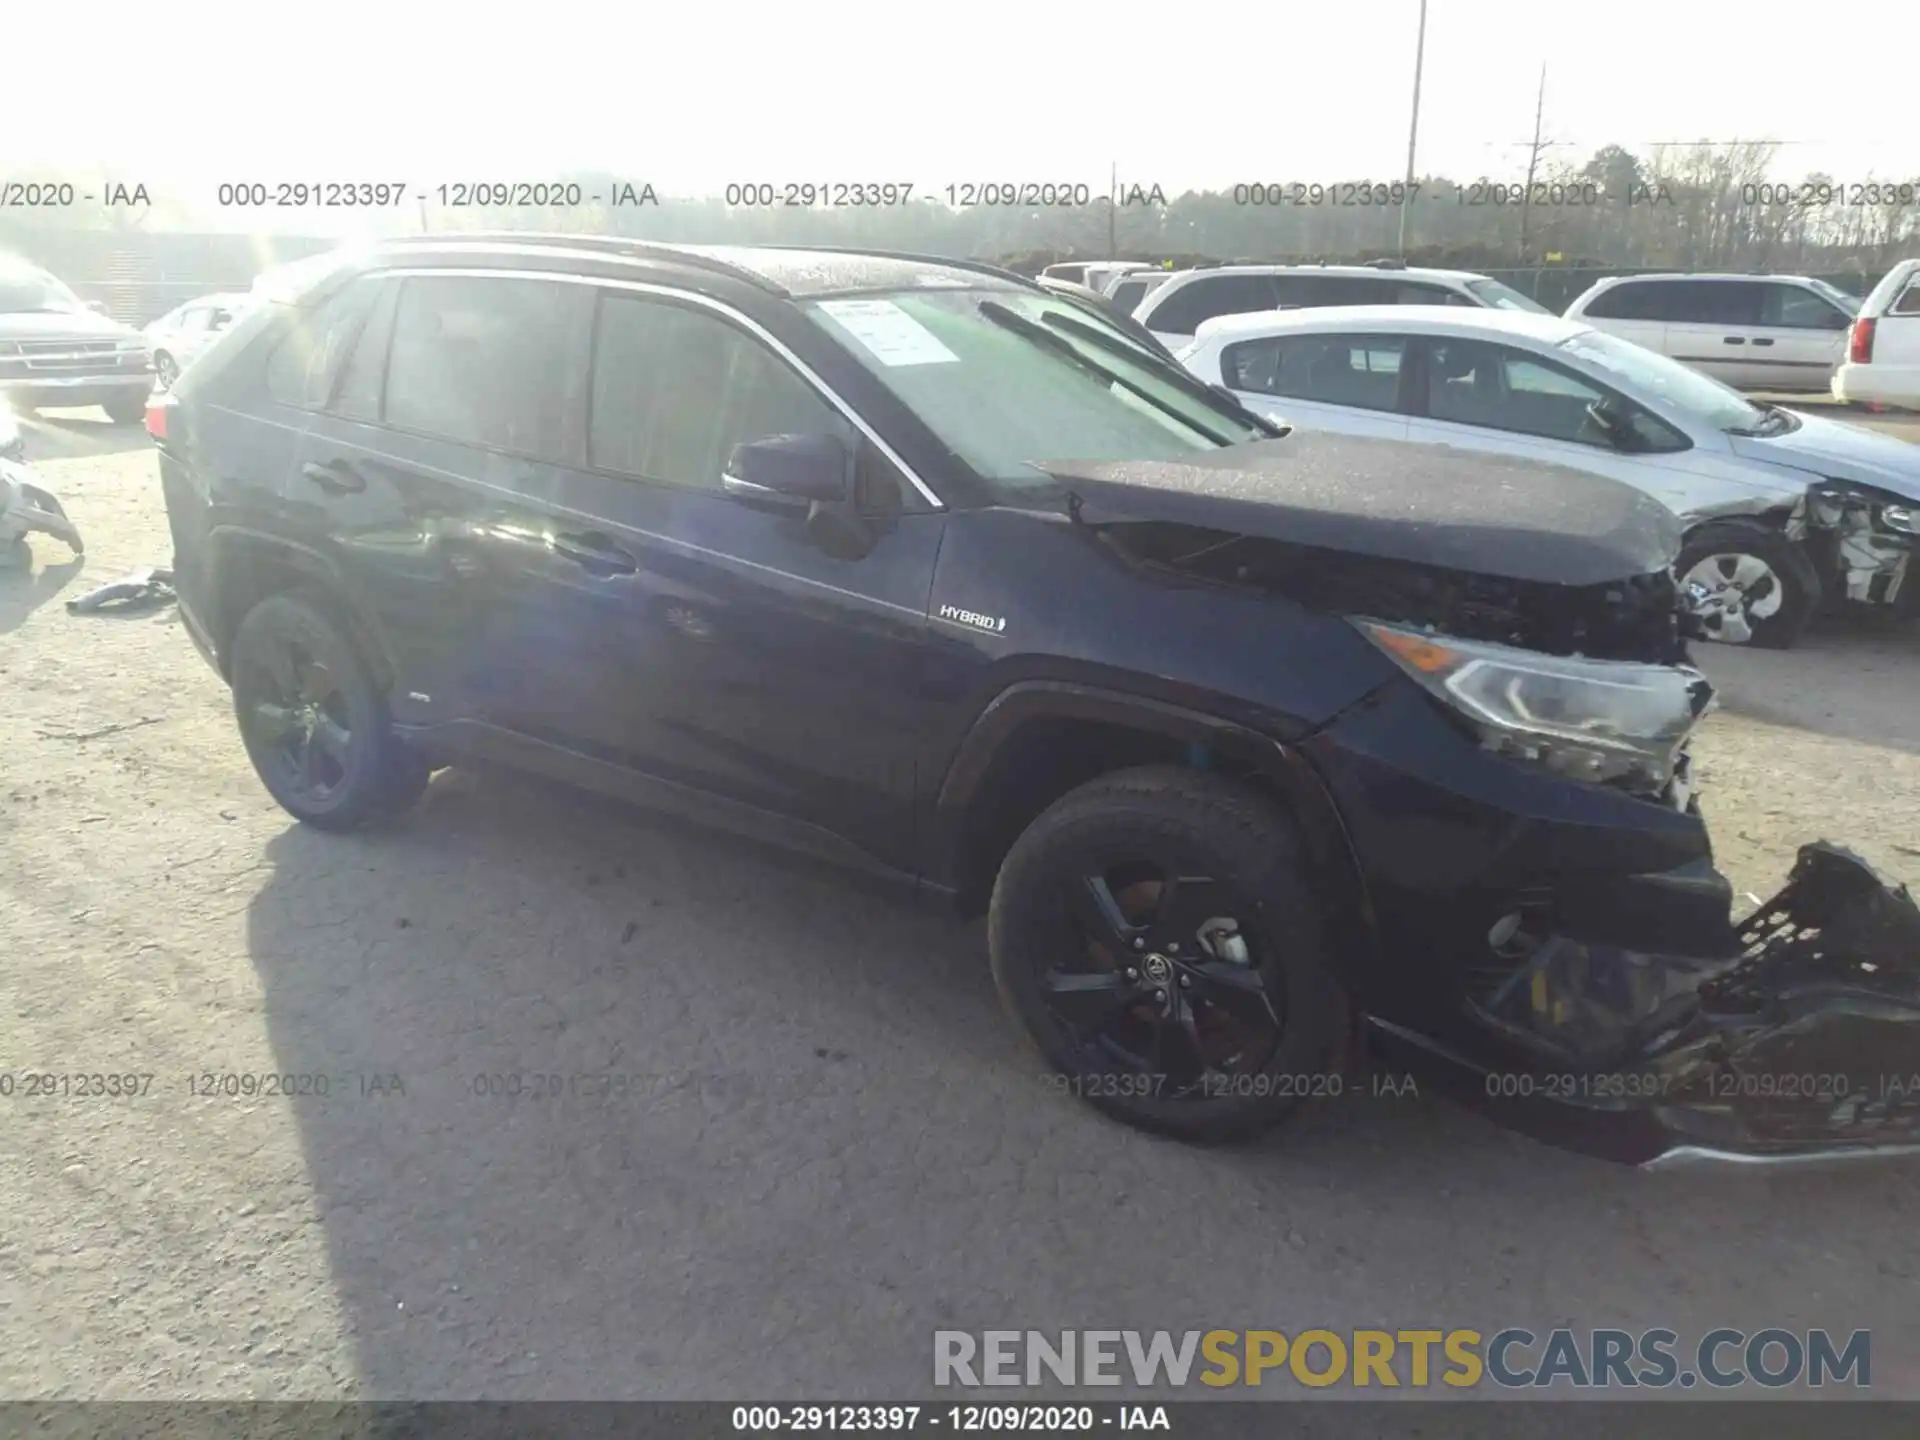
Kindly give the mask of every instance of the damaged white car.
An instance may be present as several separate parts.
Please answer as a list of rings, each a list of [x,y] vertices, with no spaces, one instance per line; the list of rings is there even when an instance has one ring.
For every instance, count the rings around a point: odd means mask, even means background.
[[[29,569],[33,557],[26,536],[33,531],[48,534],[64,542],[76,557],[84,552],[81,537],[57,498],[37,483],[31,471],[6,452],[0,436],[0,570]]]
[[[1824,605],[1855,603],[1890,607],[1905,618],[1920,615],[1920,576],[1914,575],[1913,552],[1920,543],[1920,448],[1863,427],[1758,403],[1682,364],[1573,320],[1531,313],[1432,307],[1383,306],[1242,314],[1207,322],[1179,357],[1189,370],[1267,417],[1312,429],[1412,440],[1571,465],[1633,484],[1679,513],[1688,529],[1676,570],[1708,639],[1784,649],[1794,643],[1809,618]]]

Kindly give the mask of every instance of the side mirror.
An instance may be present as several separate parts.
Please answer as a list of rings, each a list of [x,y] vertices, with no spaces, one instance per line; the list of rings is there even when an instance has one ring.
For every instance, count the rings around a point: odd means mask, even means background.
[[[108,313],[107,307],[104,302],[93,300],[83,302],[85,307],[89,311],[98,314],[104,315]]]
[[[837,437],[818,435],[783,435],[735,447],[722,475],[722,491],[743,501],[784,502],[794,508],[805,508],[810,502],[843,502],[852,491],[852,453]]]

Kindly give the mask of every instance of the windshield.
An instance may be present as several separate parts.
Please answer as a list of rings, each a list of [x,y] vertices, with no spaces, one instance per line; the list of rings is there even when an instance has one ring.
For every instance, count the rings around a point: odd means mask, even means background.
[[[1502,282],[1484,278],[1465,281],[1466,288],[1486,305],[1492,308],[1541,314],[1552,313],[1548,308]]]
[[[1034,462],[1072,460],[1177,460],[1226,445],[1265,438],[1274,433],[1226,398],[1210,395],[1203,384],[1145,350],[1091,310],[1054,297],[1007,289],[943,289],[811,302],[807,312],[928,425],[987,484],[1015,496],[1056,485]]]
[[[1764,407],[1754,405],[1734,390],[1685,365],[1640,346],[1597,331],[1584,330],[1563,342],[1560,348],[1615,375],[1631,389],[1663,401],[1716,428],[1733,434],[1759,427],[1768,413]]]
[[[0,271],[0,313],[71,313],[84,311],[86,307],[76,294],[50,274],[30,268],[10,268]]]

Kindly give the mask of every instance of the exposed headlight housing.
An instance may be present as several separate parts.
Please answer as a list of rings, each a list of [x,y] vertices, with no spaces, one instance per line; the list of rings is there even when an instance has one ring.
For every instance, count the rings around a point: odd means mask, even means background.
[[[1841,481],[1828,480],[1814,490],[1809,514],[1816,522],[1827,528],[1837,528],[1843,524],[1850,512],[1866,512],[1875,529],[1905,536],[1920,536],[1920,506],[1897,496],[1868,487]]]
[[[1404,671],[1473,727],[1487,750],[1539,765],[1575,780],[1620,784],[1640,794],[1659,795],[1669,787],[1689,734],[1714,704],[1712,685],[1695,668],[1558,656],[1357,618],[1352,622]]]

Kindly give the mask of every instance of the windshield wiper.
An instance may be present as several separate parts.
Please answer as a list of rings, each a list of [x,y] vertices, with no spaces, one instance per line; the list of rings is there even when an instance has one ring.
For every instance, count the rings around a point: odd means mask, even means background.
[[[1160,358],[1142,347],[1131,345],[1101,332],[1097,327],[1057,312],[1047,312],[1045,323],[1081,337],[1113,354],[1129,359],[1145,354],[1158,363],[1163,377],[1178,388],[1216,408],[1228,408],[1234,415],[1275,439],[1290,433],[1290,427],[1279,426],[1245,406],[1226,388],[1209,386],[1182,369],[1168,366]]]
[[[1158,410],[1223,447],[1231,445],[1234,441],[1211,430],[1171,407],[1147,390],[1095,361],[1055,331],[994,301],[981,301],[977,308],[989,321],[1024,337],[1039,346],[1061,356],[1110,385],[1118,385]]]

